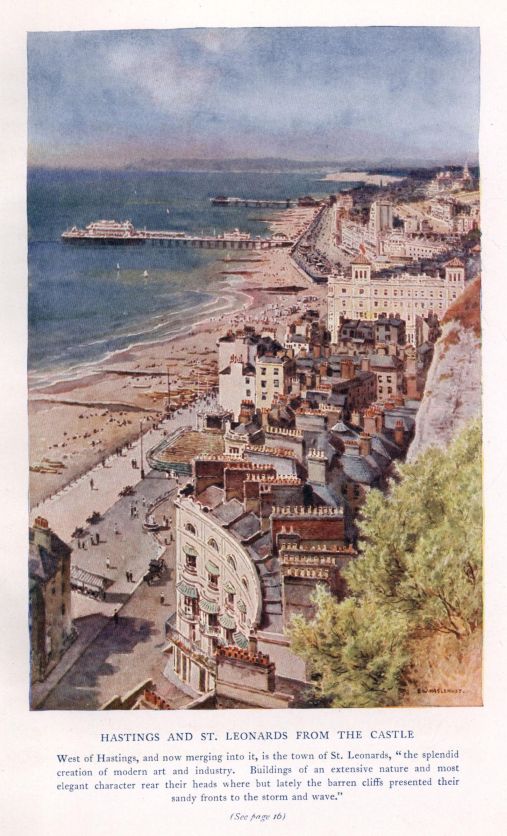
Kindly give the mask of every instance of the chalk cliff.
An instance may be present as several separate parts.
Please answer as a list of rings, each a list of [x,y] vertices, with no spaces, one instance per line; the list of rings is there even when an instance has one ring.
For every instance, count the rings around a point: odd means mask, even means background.
[[[430,446],[446,447],[450,442],[470,420],[479,416],[481,412],[481,348],[480,325],[480,278],[476,278],[447,312],[443,322],[442,334],[436,344],[432,363],[429,370],[424,394],[417,417],[415,436],[406,459],[412,461]]]

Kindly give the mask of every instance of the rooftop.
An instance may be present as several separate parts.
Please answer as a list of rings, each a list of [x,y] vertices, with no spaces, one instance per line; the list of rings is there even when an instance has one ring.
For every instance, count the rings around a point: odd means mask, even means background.
[[[190,463],[194,458],[206,455],[218,456],[225,451],[224,440],[220,433],[202,431],[188,430],[169,442],[157,455],[157,459],[167,462],[179,462]]]

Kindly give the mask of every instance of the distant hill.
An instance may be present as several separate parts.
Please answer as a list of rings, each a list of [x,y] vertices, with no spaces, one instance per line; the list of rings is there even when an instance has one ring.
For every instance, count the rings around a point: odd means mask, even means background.
[[[250,171],[261,172],[302,171],[318,171],[331,170],[344,164],[336,161],[326,161],[312,160],[308,161],[266,157],[262,158],[201,159],[195,158],[141,159],[125,166],[125,170],[145,170],[156,171],[160,170],[187,171],[203,171],[246,172]]]
[[[330,172],[340,170],[364,171],[379,173],[389,173],[405,175],[411,173],[411,168],[419,166],[417,173],[430,170],[432,177],[434,166],[440,167],[441,163],[432,162],[404,161],[389,159],[374,162],[362,159],[348,160],[299,160],[273,157],[253,158],[240,158],[227,159],[205,158],[165,158],[154,159],[142,158],[125,166],[123,170],[142,171],[176,171],[257,172]]]

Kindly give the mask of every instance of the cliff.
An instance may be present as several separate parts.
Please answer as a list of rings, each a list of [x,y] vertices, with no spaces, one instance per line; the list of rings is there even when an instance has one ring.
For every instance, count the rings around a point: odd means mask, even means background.
[[[480,278],[476,278],[448,311],[443,321],[442,335],[436,344],[432,363],[429,370],[424,394],[417,417],[415,436],[407,456],[407,461],[413,461],[421,453],[431,446],[446,447],[466,424],[481,413],[481,342],[480,319]]]

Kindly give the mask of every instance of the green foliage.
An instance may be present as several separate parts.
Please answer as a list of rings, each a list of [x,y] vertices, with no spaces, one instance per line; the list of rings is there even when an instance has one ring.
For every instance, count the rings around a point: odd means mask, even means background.
[[[324,587],[318,587],[314,596],[317,607],[316,618],[311,622],[307,622],[302,615],[294,617],[290,627],[292,649],[308,661],[310,668],[319,678],[317,690],[322,697],[331,697],[331,704],[336,707],[370,707],[395,704],[398,700],[400,678],[408,660],[406,649],[398,639],[406,630],[406,621],[403,615],[394,613],[387,623],[370,601],[363,604],[352,597],[338,604]]]
[[[322,588],[315,593],[316,617],[309,623],[301,617],[293,619],[290,630],[293,650],[307,660],[319,679],[318,690],[337,706],[392,705],[398,703],[404,680],[404,671],[410,663],[411,644],[417,637],[433,632],[452,634],[459,640],[475,631],[482,624],[482,552],[481,435],[479,422],[474,422],[457,439],[446,452],[432,447],[414,463],[401,465],[387,496],[377,491],[371,491],[364,506],[360,528],[360,556],[344,571],[351,597],[339,603]]]

